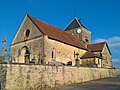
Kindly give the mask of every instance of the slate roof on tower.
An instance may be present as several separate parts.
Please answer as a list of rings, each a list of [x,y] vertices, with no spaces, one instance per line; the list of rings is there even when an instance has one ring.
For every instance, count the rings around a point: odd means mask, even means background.
[[[35,18],[34,18],[27,14],[27,15],[32,21],[36,26],[43,34],[48,36],[48,37],[52,39],[57,40],[64,43],[77,47],[84,49],[86,49],[84,44],[80,42],[70,33],[65,31],[53,26],[42,21],[38,20]]]
[[[77,28],[81,27],[85,27],[83,28],[87,29],[81,22],[81,20],[75,17],[68,25],[65,29],[65,31]]]

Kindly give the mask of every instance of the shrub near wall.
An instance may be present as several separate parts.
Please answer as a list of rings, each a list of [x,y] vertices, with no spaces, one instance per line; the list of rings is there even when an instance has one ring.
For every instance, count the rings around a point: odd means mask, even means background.
[[[5,76],[1,75],[3,74],[0,74],[0,77],[4,77],[6,79],[2,82],[0,82],[5,84],[5,87],[3,87],[7,90],[45,90],[47,88],[57,87],[57,86],[70,84],[73,83],[78,83],[92,80],[101,78],[110,77],[117,75],[118,75],[118,69],[112,69],[94,68],[77,67],[63,66],[52,66],[34,65],[29,65],[11,64],[7,64],[7,67],[4,65],[1,66],[4,67],[6,67],[6,69],[4,69],[6,72]],[[1,68],[0,72],[2,73],[3,72],[2,68]]]

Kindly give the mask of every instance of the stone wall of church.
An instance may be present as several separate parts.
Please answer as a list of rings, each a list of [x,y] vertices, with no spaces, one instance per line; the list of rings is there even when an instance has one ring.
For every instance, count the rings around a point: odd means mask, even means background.
[[[11,54],[11,58],[12,62],[19,63],[23,63],[25,62],[24,55],[25,57],[25,52],[24,47],[27,47],[30,53],[30,60],[34,58],[37,60],[36,63],[43,58],[43,54],[44,50],[43,48],[44,46],[44,42],[43,35],[39,30],[34,24],[28,17],[29,16],[26,16],[16,35],[12,43],[10,48]],[[27,38],[25,35],[27,30],[29,30],[30,31]]]
[[[100,58],[94,57],[96,58],[86,58],[81,60],[82,62],[82,66],[87,67],[92,67],[90,66],[94,67],[92,66],[97,67],[101,68],[102,66],[102,60]]]
[[[95,68],[91,68],[79,67],[61,66],[51,66],[33,65],[29,65],[11,64],[7,64],[7,67],[6,65],[0,64],[0,66],[2,65],[2,68],[0,68],[0,83],[2,86],[2,90],[46,90],[46,88],[50,88],[55,87],[57,90],[57,87],[61,85],[65,85],[74,83],[78,83],[92,80],[97,79],[108,77],[111,77],[115,75],[118,75],[118,71],[117,69],[113,69]]]
[[[29,16],[26,16],[21,25],[17,33],[16,34],[16,35],[12,43],[12,44],[21,43],[19,42],[24,42],[25,40],[29,40],[33,39],[37,37],[39,37],[43,35],[40,31],[28,17]],[[30,32],[27,38],[26,35],[26,31],[29,30]]]
[[[30,60],[34,58],[37,60],[37,63],[39,59],[40,61],[43,57],[43,50],[44,52],[43,45],[44,47],[43,37],[38,37],[40,38],[35,38],[35,39],[23,42],[22,42],[18,44],[12,45],[11,48],[11,56],[12,62],[17,63],[25,63],[24,59],[25,61],[24,57],[25,55],[25,51],[22,51],[22,48],[23,50],[25,46],[27,46],[30,52]]]
[[[78,57],[81,57],[86,51],[87,50],[79,49],[76,47],[63,43],[60,42],[55,40],[49,39],[48,38],[46,35],[44,38],[45,41],[44,42],[45,47],[44,45],[45,56],[46,54],[45,60],[46,58],[46,63],[53,61],[51,60],[55,61],[53,60],[61,62],[66,64],[67,62],[72,61],[72,65],[75,65],[75,60],[77,57],[77,56],[74,54],[79,53],[79,56]],[[54,54],[54,55],[53,59],[52,57],[52,50]]]
[[[105,45],[103,49],[102,54],[103,60],[105,60],[105,66],[108,68],[112,67],[112,59],[109,51],[106,45]]]
[[[102,67],[107,68],[111,68],[112,66],[112,58],[108,49],[106,45],[105,45],[102,51],[103,52],[93,52],[96,54],[100,56],[102,56]]]

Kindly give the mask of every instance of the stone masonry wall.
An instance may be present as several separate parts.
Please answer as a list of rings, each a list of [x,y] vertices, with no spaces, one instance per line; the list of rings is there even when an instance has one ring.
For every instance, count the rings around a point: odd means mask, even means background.
[[[0,79],[1,85],[3,85],[5,89],[1,89],[4,90],[46,90],[46,88],[50,88],[55,87],[62,85],[67,85],[67,84],[83,82],[92,80],[101,78],[110,77],[118,74],[118,70],[116,69],[112,69],[94,68],[77,67],[63,66],[52,66],[34,65],[11,64],[7,64],[7,66],[5,65],[0,65],[2,67],[0,71]]]
[[[43,48],[44,44],[42,43],[44,42],[43,39],[43,35],[40,31],[29,18],[30,17],[26,16],[17,33],[12,43],[10,48],[11,58],[14,63],[25,63],[25,58],[24,60],[25,52],[24,50],[23,52],[24,47],[27,47],[29,49],[30,55],[30,59],[36,58],[35,59],[37,60],[37,64],[39,60],[43,59],[43,51],[44,53]],[[26,34],[26,30],[30,30],[30,33],[28,37],[26,39],[25,32]]]
[[[59,42],[55,40],[50,39],[46,36],[44,36],[44,50],[46,57],[45,56],[46,61],[46,65],[47,63],[52,61],[52,52],[54,49],[55,53],[54,52],[55,56],[55,61],[57,61],[67,64],[67,62],[72,61],[72,65],[75,66],[75,59],[77,58],[75,54],[77,54],[78,52],[79,56],[77,57],[80,57],[84,55],[86,51],[86,50],[71,46],[72,45],[68,45],[64,43]]]
[[[4,90],[5,88],[6,82],[7,70],[7,65],[6,64],[2,65],[4,64],[0,64],[0,90]]]

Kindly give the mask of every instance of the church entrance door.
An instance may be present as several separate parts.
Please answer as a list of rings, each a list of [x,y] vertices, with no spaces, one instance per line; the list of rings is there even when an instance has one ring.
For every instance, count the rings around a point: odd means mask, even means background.
[[[28,64],[30,60],[30,52],[28,47],[26,46],[24,46],[21,51],[21,55],[22,63],[24,63]]]
[[[30,54],[29,50],[26,50],[25,53],[24,59],[25,57],[25,63],[27,63],[28,64],[30,60]]]

